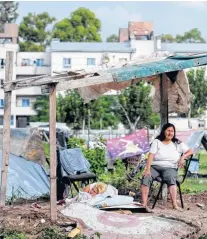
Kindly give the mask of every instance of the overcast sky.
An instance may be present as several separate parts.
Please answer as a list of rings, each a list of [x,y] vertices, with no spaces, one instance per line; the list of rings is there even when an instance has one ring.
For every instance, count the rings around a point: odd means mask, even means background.
[[[94,2],[80,1],[70,1],[64,2],[58,1],[48,2],[44,1],[40,2],[30,1],[25,2],[20,1],[18,10],[19,16],[16,23],[21,23],[22,18],[30,12],[35,13],[39,13],[46,11],[52,16],[56,17],[58,21],[70,15],[70,13],[80,7],[84,7],[88,8],[95,13],[97,18],[101,20],[102,25],[101,30],[102,40],[105,41],[108,36],[112,34],[118,34],[119,28],[127,27],[129,21],[153,21],[154,29],[155,36],[169,33],[175,36],[177,34],[181,34],[193,28],[198,28],[201,32],[203,37],[207,40],[207,30],[206,26],[207,20],[207,2],[192,1],[186,2],[177,1],[165,2],[147,2],[141,1],[135,2],[123,1],[125,2],[101,1]]]

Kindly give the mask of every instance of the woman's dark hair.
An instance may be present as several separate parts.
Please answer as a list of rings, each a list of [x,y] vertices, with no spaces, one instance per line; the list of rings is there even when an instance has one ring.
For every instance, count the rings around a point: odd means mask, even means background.
[[[172,142],[175,143],[180,144],[181,142],[180,140],[176,138],[176,132],[175,127],[174,125],[170,123],[166,123],[162,128],[161,132],[160,133],[156,138],[157,139],[161,141],[164,141],[165,139],[165,130],[170,127],[173,127],[174,131],[174,135],[172,139]]]

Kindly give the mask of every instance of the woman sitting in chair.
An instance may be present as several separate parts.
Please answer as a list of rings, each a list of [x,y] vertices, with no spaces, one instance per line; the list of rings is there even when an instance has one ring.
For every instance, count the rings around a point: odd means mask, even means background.
[[[185,144],[176,138],[176,133],[174,124],[166,123],[163,127],[159,136],[158,135],[151,145],[146,165],[143,175],[142,183],[141,188],[143,205],[148,209],[147,205],[149,190],[151,184],[154,179],[160,176],[167,184],[171,198],[174,210],[180,210],[177,204],[176,198],[177,194],[176,183],[178,167],[183,167],[185,161],[189,156],[193,154],[193,151]]]

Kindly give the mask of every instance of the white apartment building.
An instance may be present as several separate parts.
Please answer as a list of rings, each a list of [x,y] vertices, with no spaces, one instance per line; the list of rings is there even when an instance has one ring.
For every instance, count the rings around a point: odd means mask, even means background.
[[[2,65],[0,71],[0,83],[3,83],[5,76],[5,69],[6,51],[13,49],[15,57],[14,56],[13,75],[13,80],[42,75],[52,75],[56,72],[85,69],[85,70],[100,67],[106,67],[106,64],[113,65],[122,64],[138,56],[138,55],[149,54],[155,51],[154,46],[154,40],[139,40],[139,42],[133,38],[129,41],[120,43],[98,43],[94,42],[88,43],[66,42],[61,42],[57,39],[53,39],[50,46],[45,52],[19,52],[19,48],[17,43],[18,33],[18,26],[15,24],[6,24],[4,33],[0,34],[0,42],[4,42],[0,47],[0,65]],[[29,117],[35,115],[36,113],[33,108],[33,104],[36,100],[37,96],[41,95],[41,91],[40,87],[31,87],[18,90],[12,92],[11,127],[27,127],[29,119]],[[3,90],[0,88],[0,127],[3,127],[3,118],[4,96]],[[5,45],[5,38],[8,43]]]
[[[122,39],[119,43],[99,42],[101,43],[93,42],[88,43],[82,42],[61,42],[57,39],[53,39],[50,46],[47,48],[46,52],[19,52],[19,48],[17,43],[18,33],[18,26],[15,24],[5,24],[5,33],[0,33],[0,84],[3,83],[5,76],[5,67],[6,51],[10,50],[14,51],[13,80],[42,75],[52,75],[56,72],[85,69],[85,70],[100,67],[106,67],[106,64],[113,65],[122,64],[137,57],[145,55],[149,55],[158,50],[161,51],[169,51],[177,53],[202,52],[207,52],[207,44],[180,44],[168,43],[162,44],[159,39],[153,39],[152,30],[149,31],[151,37],[140,36],[144,33],[137,32],[132,29],[134,34],[131,34],[127,39],[124,31],[127,29],[122,29]],[[30,87],[25,89],[17,90],[12,92],[12,102],[11,123],[11,127],[25,127],[28,125],[29,117],[37,113],[33,110],[33,104],[36,100],[37,96],[41,95],[41,91],[40,87]],[[0,89],[0,127],[2,127],[3,123],[4,94],[2,89]]]

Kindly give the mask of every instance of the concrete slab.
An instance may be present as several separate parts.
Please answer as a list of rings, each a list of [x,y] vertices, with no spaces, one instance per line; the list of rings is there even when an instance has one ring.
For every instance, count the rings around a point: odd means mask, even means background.
[[[152,239],[163,239],[161,238],[170,239],[177,239],[184,238],[193,232],[195,228],[183,222],[178,221],[159,217],[155,216],[144,216],[143,214],[139,218],[138,214],[134,215],[127,215],[104,211],[99,210],[85,204],[81,203],[73,203],[66,206],[61,212],[62,214],[78,221],[83,227],[83,233],[88,236],[94,234],[95,231],[101,233],[101,239],[106,239],[110,238],[115,239]]]

